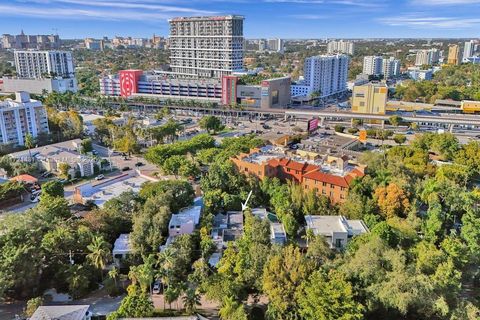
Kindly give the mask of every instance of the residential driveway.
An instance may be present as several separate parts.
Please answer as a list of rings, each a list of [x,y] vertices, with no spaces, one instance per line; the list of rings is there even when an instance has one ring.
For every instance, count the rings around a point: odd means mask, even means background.
[[[21,316],[25,307],[25,303],[20,301],[13,303],[0,303],[0,320],[11,320],[16,318],[16,315]]]
[[[95,315],[106,315],[117,310],[121,302],[125,295],[118,296],[113,298],[107,295],[104,290],[98,290],[92,294],[88,297],[81,299],[72,301],[67,304],[76,304],[74,305],[82,304],[86,304],[90,305],[90,311]]]
[[[217,315],[220,306],[217,302],[207,300],[205,296],[202,295],[200,301],[201,305],[196,308],[202,315],[211,316]],[[155,309],[164,310],[164,294],[153,294],[151,296]],[[183,306],[182,298],[179,298],[178,300],[172,303],[171,308],[174,310],[180,310],[184,309],[184,304]],[[170,305],[165,303],[165,309],[169,309]]]
[[[127,167],[131,169],[135,169],[135,165],[140,162],[144,164],[138,169],[143,170],[159,170],[156,166],[149,163],[141,156],[133,155],[126,160],[121,154],[113,155],[109,156],[108,148],[95,144],[94,143],[93,147],[98,153],[99,156],[108,160],[109,158],[111,161],[113,166],[121,170],[122,168]]]

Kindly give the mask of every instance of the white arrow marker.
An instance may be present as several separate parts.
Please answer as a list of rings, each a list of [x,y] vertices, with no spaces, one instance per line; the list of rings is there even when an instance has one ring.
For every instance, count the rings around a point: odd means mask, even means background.
[[[252,193],[252,190],[251,190],[248,195],[246,200],[245,203],[240,204],[242,205],[242,211],[245,211],[247,207],[248,202]]]

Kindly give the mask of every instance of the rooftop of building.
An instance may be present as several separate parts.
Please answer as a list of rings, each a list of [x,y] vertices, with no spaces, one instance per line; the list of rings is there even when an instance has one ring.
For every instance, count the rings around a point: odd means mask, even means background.
[[[115,241],[113,249],[113,255],[118,254],[122,254],[129,253],[131,252],[130,241],[130,235],[128,234],[120,234],[120,235]]]
[[[172,216],[169,225],[180,225],[190,223],[190,222],[196,225],[200,222],[200,218],[201,214],[202,206],[190,206],[192,207],[185,208],[181,210],[178,214],[172,214]]]
[[[339,155],[339,159],[343,160],[344,164],[345,165],[339,166],[335,160],[335,156],[327,154],[309,159],[303,155],[299,154],[303,151],[288,152],[283,148],[270,145],[255,149],[252,149],[249,154],[242,154],[236,158],[246,162],[262,165],[269,165],[273,167],[281,166],[293,170],[299,171],[306,173],[316,171],[319,175],[320,173],[342,177],[347,175],[355,169],[355,166],[348,164],[348,157],[344,155]],[[316,176],[312,173],[310,178],[314,179]],[[349,141],[356,139],[345,138]],[[315,152],[313,146],[310,151]],[[307,146],[305,149],[309,149]]]
[[[334,216],[306,215],[305,219],[308,229],[312,229],[315,235],[320,235],[329,236],[335,233],[345,233],[349,235],[356,235],[368,232],[368,228],[362,220],[348,220],[343,216]]]
[[[81,143],[81,139],[74,139],[58,143],[39,147],[13,153],[10,154],[11,157],[18,159],[22,161],[30,161],[30,156],[39,160],[53,160],[72,164],[76,163],[85,162],[91,162],[93,158],[79,153],[78,149]]]
[[[358,87],[365,87],[365,86],[380,87],[384,88],[388,87],[386,83],[385,82],[377,81],[373,81],[363,84],[355,86]]]
[[[352,154],[348,152],[348,148],[358,143],[357,139],[345,136],[334,134],[322,133],[318,133],[302,140],[298,145],[298,150],[313,152],[325,155],[341,157],[347,155],[352,158]]]
[[[324,54],[313,56],[308,57],[305,59],[321,59],[330,58],[343,57],[348,58],[348,55],[346,54],[336,53],[334,54]]]
[[[170,22],[193,21],[214,20],[221,20],[244,19],[244,16],[240,15],[226,15],[224,16],[204,16],[184,17],[175,17],[171,19],[167,20]]]
[[[15,93],[16,96],[14,100],[8,98],[2,101],[0,101],[0,109],[14,108],[23,107],[26,105],[37,107],[43,105],[40,101],[32,99],[31,98],[29,93],[24,91],[20,91]]]
[[[271,81],[290,78],[290,76],[285,76],[282,74],[246,74],[248,75],[243,75],[238,78],[237,83],[239,85],[259,85],[264,81]]]
[[[42,306],[38,307],[34,313],[30,318],[30,320],[82,320],[85,316],[90,306],[88,305],[60,305],[56,306]]]
[[[122,174],[122,175],[100,181],[95,183],[89,182],[78,186],[74,188],[80,192],[84,201],[90,200],[94,202],[97,206],[102,207],[109,200],[118,196],[124,192],[130,191],[139,192],[142,185],[149,180],[140,176],[136,176],[132,177],[127,174]]]

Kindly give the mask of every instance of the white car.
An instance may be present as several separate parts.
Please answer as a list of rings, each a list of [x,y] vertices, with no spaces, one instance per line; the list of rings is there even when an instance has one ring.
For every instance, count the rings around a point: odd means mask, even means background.
[[[96,178],[95,176],[95,180],[98,180],[96,181],[104,179],[106,177],[102,174],[98,175]]]

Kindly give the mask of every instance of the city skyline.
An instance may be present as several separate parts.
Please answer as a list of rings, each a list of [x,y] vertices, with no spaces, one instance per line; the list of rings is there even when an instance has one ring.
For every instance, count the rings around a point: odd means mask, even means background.
[[[16,0],[12,1],[0,0],[0,33],[19,33],[22,28],[27,34],[48,33],[58,33],[63,39],[127,35],[137,37],[147,37],[153,34],[168,36],[168,19],[177,16],[185,16],[238,14],[245,16],[245,37],[250,38],[272,37],[291,38],[381,38],[461,38],[478,37],[480,19],[475,14],[480,8],[480,0],[407,0],[401,1],[353,0],[235,0],[231,1],[217,0],[142,0],[131,3],[126,0]]]

